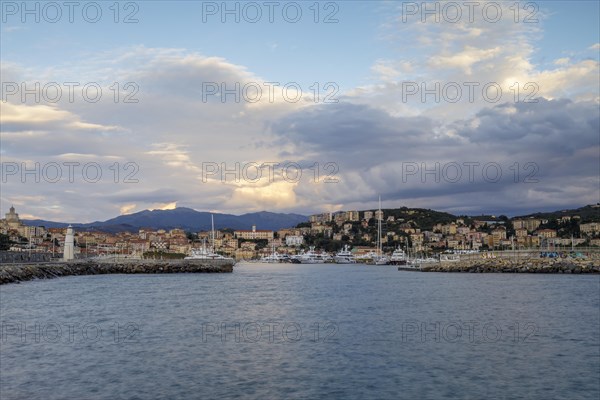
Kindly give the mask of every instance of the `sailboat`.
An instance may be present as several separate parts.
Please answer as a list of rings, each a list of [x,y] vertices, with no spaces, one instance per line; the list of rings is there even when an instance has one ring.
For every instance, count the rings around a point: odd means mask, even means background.
[[[215,239],[214,222],[214,217],[211,213],[211,220],[212,226],[211,232],[212,246],[210,250],[206,246],[206,240],[203,240],[203,244],[202,248],[198,249],[192,249],[190,255],[183,259],[190,260],[213,260],[225,262],[234,262],[234,259],[230,257],[226,257],[220,254],[214,252],[214,246]]]

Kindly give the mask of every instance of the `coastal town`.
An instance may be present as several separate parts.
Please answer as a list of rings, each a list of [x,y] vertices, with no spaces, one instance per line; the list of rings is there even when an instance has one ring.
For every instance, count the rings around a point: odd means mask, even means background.
[[[570,250],[576,248],[600,247],[600,204],[584,206],[585,216],[566,211],[553,217],[508,218],[504,216],[458,217],[430,210],[402,208],[381,210],[343,211],[311,215],[307,221],[296,226],[277,230],[266,230],[254,225],[244,229],[221,228],[214,231],[189,232],[182,229],[163,229],[143,228],[134,233],[126,231],[113,233],[96,230],[74,230],[73,258],[108,257],[144,259],[169,259],[184,258],[194,250],[207,246],[215,252],[239,261],[265,258],[274,253],[292,256],[311,248],[334,253],[347,246],[356,258],[377,251],[379,245],[382,252],[389,254],[399,248],[413,254],[434,254],[444,252],[464,253],[468,252],[537,249],[551,251]],[[13,253],[43,254],[50,258],[63,257],[68,227],[52,228],[26,225],[20,218],[13,206],[0,222],[1,250]]]

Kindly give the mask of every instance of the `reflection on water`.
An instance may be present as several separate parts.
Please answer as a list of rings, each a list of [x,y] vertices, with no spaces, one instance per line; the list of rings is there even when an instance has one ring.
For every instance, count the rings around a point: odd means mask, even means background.
[[[580,276],[488,274],[441,274],[397,271],[395,267],[354,265],[275,265],[248,264],[237,266],[233,274],[123,275],[72,277],[1,286],[1,399],[128,398],[247,398],[432,399],[443,398],[546,399],[550,398],[597,399],[600,395],[600,279],[596,276]]]

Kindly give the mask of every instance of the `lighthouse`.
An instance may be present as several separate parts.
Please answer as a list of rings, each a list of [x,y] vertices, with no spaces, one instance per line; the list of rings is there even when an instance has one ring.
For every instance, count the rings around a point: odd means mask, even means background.
[[[65,238],[64,250],[63,259],[66,261],[75,259],[74,258],[74,234],[73,229],[70,224],[67,229],[66,237]]]

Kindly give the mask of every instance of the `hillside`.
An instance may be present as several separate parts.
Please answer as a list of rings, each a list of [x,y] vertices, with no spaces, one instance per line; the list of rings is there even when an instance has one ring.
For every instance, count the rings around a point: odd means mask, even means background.
[[[573,216],[577,215],[581,217],[581,222],[596,222],[600,221],[600,203],[594,205],[589,205],[575,209],[555,211],[551,212],[543,212],[535,213],[516,217],[513,219],[524,218],[534,218],[547,219],[551,220],[560,218],[564,216]]]
[[[72,226],[79,230],[94,230],[110,232],[126,231],[137,232],[140,228],[167,229],[181,228],[187,231],[202,231],[211,229],[211,213],[198,211],[188,208],[180,207],[172,210],[147,210],[127,215],[123,215],[104,221],[98,221],[90,223],[71,223]],[[235,229],[251,229],[252,225],[256,225],[258,229],[276,230],[297,225],[299,223],[307,221],[307,217],[297,214],[274,213],[262,211],[263,212],[250,213],[237,216],[229,214],[214,214],[215,228],[220,229],[228,228]],[[41,220],[25,220],[25,224],[43,226],[48,228],[57,227],[67,227],[68,223]]]

